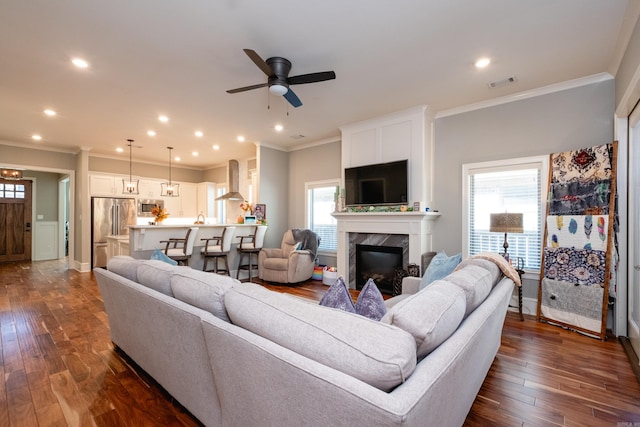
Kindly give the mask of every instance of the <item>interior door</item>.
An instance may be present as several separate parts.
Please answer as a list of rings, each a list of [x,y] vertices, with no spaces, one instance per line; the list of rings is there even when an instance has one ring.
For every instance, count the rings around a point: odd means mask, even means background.
[[[636,106],[629,119],[629,162],[628,213],[629,222],[628,237],[628,263],[629,267],[628,276],[628,328],[629,338],[636,355],[640,356],[640,244],[638,237],[640,230],[640,107]]]
[[[31,181],[25,180],[8,180],[0,179],[0,262],[15,261],[26,261],[31,260],[31,226],[32,206]]]

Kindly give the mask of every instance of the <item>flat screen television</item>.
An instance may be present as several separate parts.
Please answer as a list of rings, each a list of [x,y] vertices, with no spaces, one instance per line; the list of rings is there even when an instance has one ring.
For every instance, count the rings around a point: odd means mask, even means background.
[[[347,206],[370,205],[383,205],[404,204],[408,203],[408,160],[401,160],[392,162],[368,165],[350,168],[345,168],[345,201]]]

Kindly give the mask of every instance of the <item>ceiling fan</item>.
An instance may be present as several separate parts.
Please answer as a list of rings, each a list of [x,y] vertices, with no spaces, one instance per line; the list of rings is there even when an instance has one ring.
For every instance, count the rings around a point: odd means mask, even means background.
[[[268,77],[268,82],[229,90],[226,91],[231,94],[269,86],[269,91],[276,95],[281,95],[294,107],[300,107],[302,103],[295,93],[290,89],[289,85],[305,84],[319,82],[336,78],[335,71],[329,71],[306,74],[288,77],[292,65],[290,61],[281,57],[274,57],[268,58],[265,62],[254,50],[248,49],[243,50],[249,57]]]

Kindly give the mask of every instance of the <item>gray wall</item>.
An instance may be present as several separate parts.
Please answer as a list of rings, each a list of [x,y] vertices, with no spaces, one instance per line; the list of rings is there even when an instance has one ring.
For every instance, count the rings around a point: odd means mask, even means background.
[[[623,58],[616,74],[616,107],[624,94],[628,89],[634,75],[637,71],[640,64],[640,20],[636,24]],[[633,106],[640,96],[640,92],[638,92],[630,100]],[[623,110],[625,113],[630,110],[631,105],[629,105]]]
[[[614,91],[614,80],[602,82],[474,111],[440,118],[436,115],[435,128],[434,209],[438,209],[442,214],[435,224],[433,235],[433,250],[444,250],[449,254],[460,252],[462,247],[462,164],[547,154],[607,143],[613,141]],[[523,290],[526,297],[537,297],[537,288],[529,284]]]
[[[258,174],[260,202],[266,204],[267,219],[269,228],[265,237],[264,247],[280,247],[284,233],[290,227],[288,217],[288,185],[289,155],[285,152],[269,148],[260,145],[257,150],[258,152]]]
[[[289,223],[292,228],[301,228],[305,227],[306,220],[305,215],[305,182],[328,180],[333,179],[340,179],[342,167],[341,164],[341,141],[289,152]]]
[[[129,173],[129,160],[124,160],[114,159],[91,156],[89,158],[89,172],[99,172],[128,175]],[[168,159],[166,165],[161,165],[145,163],[139,163],[133,160],[131,166],[131,172],[133,176],[161,179],[169,180],[169,168]],[[204,181],[204,171],[178,167],[174,162],[171,167],[171,179],[177,181],[196,183]]]
[[[71,153],[67,153],[37,149],[19,147],[8,145],[0,145],[0,159],[3,165],[7,164],[28,166],[34,168],[40,167],[48,169],[55,168],[55,169],[76,170],[76,155]]]
[[[23,172],[25,177],[36,179],[36,191],[33,198],[35,202],[35,214],[44,216],[39,221],[58,221],[58,181],[62,174],[27,170]]]

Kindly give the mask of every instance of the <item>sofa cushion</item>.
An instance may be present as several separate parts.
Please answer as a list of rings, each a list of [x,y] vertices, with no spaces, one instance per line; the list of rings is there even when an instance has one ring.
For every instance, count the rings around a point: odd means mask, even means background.
[[[414,337],[417,348],[417,354],[419,358],[427,355],[448,338],[457,328],[465,316],[466,300],[464,291],[459,287],[444,281],[437,281],[415,294],[410,296],[393,306],[380,321],[396,326],[408,332]]]
[[[230,277],[208,272],[187,268],[175,271],[171,278],[170,283],[173,294],[175,298],[211,313],[222,320],[229,321],[224,303],[224,295],[233,285],[241,283],[239,281]]]
[[[137,274],[139,283],[150,288],[169,296],[173,296],[170,282],[171,276],[175,271],[186,267],[173,266],[161,261],[155,260],[146,260],[139,263]]]
[[[247,283],[243,283],[234,287],[225,294],[225,303],[229,317],[233,323],[313,360],[335,369],[385,391],[390,390],[408,378],[416,367],[416,354],[415,341],[411,335],[398,328],[343,311],[306,303],[298,298],[270,291],[258,285]]]
[[[355,306],[355,312],[360,315],[364,316],[373,320],[378,321],[386,314],[387,310],[383,297],[373,280],[369,279],[364,286],[358,296]]]
[[[107,270],[111,271],[132,281],[137,282],[138,280],[137,275],[137,271],[139,264],[140,266],[141,261],[133,258],[129,256],[113,256],[108,260],[107,265]]]
[[[433,282],[443,278],[452,272],[461,261],[462,256],[461,253],[448,257],[445,252],[441,251],[432,258],[424,274],[419,288],[422,289]]]
[[[492,279],[492,274],[486,269],[477,265],[468,264],[463,268],[457,270],[445,277],[443,280],[461,288],[465,292],[466,306],[465,317],[479,306],[489,294],[493,286]]]
[[[338,277],[325,293],[319,303],[322,306],[343,310],[352,313],[356,313],[356,309],[350,294],[342,277]]]
[[[503,274],[498,266],[493,262],[489,260],[475,257],[471,257],[464,260],[458,265],[454,271],[459,270],[469,265],[475,265],[481,267],[485,269],[489,272],[491,277],[492,287],[496,285],[500,280],[503,276]]]

